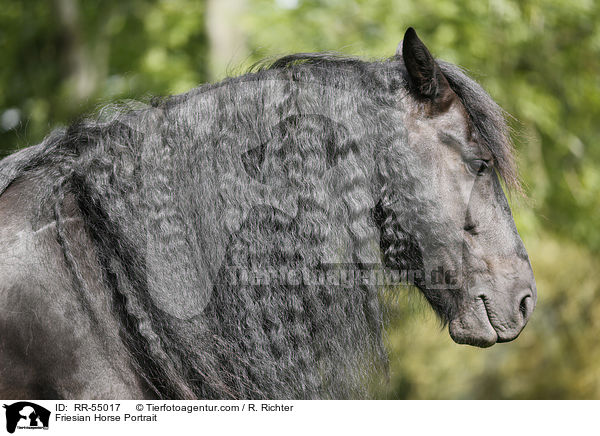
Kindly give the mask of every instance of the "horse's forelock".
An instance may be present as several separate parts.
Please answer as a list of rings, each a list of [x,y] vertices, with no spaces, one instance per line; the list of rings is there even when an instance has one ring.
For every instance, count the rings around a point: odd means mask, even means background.
[[[463,104],[469,116],[472,126],[485,147],[489,150],[493,157],[497,172],[504,181],[509,189],[521,190],[516,166],[513,146],[507,121],[508,113],[503,110],[479,84],[468,76],[462,68],[447,62],[437,60],[450,85]]]

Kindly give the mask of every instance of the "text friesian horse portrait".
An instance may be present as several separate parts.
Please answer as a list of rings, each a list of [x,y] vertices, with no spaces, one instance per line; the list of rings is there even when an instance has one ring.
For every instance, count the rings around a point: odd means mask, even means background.
[[[403,290],[396,282],[417,286],[457,343],[485,347],[517,338],[534,309],[537,293],[529,258],[515,226],[501,182],[510,190],[520,190],[504,112],[477,83],[455,65],[434,59],[411,27],[393,57],[373,62],[328,54],[297,54],[259,65],[247,74],[167,98],[106,108],[101,115],[52,132],[41,144],[21,150],[0,162],[0,397],[48,399],[264,399],[367,398],[373,374],[385,378],[388,357],[384,345],[385,295]]]

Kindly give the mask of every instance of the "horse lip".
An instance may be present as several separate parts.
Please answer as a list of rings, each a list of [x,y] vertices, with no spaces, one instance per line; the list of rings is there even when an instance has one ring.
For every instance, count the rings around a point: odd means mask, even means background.
[[[496,333],[497,335],[497,343],[503,343],[510,342],[516,339],[524,329],[525,324],[514,334],[510,336],[504,336],[505,331],[495,326],[490,316],[490,312],[488,306],[489,302],[488,298],[484,295],[480,295],[479,297],[483,302],[483,303],[489,323]]]
[[[494,324],[491,318],[490,317],[490,312],[488,307],[489,301],[485,295],[480,295],[478,298],[483,302],[483,306],[486,314],[487,319],[489,323],[492,328],[496,333],[497,338],[496,342],[505,342],[507,341],[501,339],[499,330]]]
[[[516,339],[519,335],[522,329],[518,331],[515,335],[508,337],[503,337],[504,331],[496,326],[492,320],[490,316],[490,311],[488,307],[489,299],[483,294],[478,297],[483,303],[483,306],[485,310],[488,322],[492,328],[496,333],[497,338],[496,341],[498,343],[503,343],[510,342]]]
[[[475,301],[477,305],[474,309],[460,315],[450,321],[449,328],[450,335],[455,342],[484,348],[490,347],[499,341],[499,335],[497,329],[490,320],[489,313],[484,299],[478,297]],[[473,332],[481,332],[476,337]]]

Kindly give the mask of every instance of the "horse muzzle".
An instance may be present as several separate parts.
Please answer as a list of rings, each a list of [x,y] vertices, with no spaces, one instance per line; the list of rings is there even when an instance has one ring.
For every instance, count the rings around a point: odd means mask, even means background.
[[[534,281],[526,287],[521,282],[514,288],[507,292],[493,292],[480,289],[468,293],[473,296],[468,299],[463,310],[449,323],[449,334],[456,343],[465,344],[481,347],[488,347],[498,342],[508,342],[517,338],[527,323],[535,307],[537,299],[537,291]]]

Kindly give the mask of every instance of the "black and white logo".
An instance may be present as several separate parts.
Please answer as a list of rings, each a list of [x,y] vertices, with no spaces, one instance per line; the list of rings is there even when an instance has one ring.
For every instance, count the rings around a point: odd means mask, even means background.
[[[23,402],[17,402],[10,405],[2,405],[6,410],[6,430],[10,433],[14,433],[16,429],[48,429],[49,421],[51,412],[43,407],[31,402],[21,401]]]

